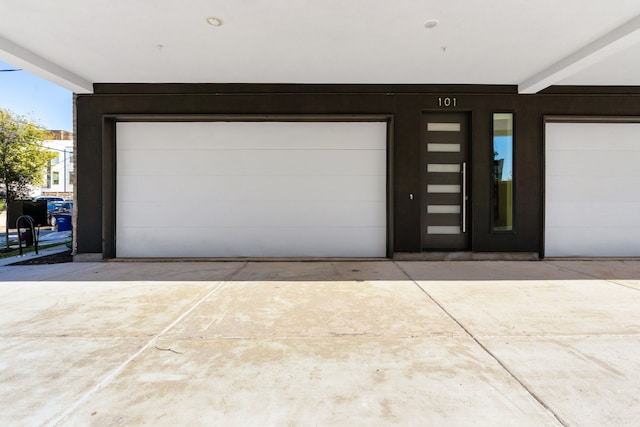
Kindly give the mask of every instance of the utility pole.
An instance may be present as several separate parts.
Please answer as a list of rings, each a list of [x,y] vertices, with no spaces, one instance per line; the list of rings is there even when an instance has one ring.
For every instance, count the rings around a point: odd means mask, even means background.
[[[63,180],[64,184],[63,190],[65,194],[67,191],[67,158],[66,153],[67,155],[66,147],[64,147],[63,158],[64,165],[63,166],[63,171],[64,175]]]

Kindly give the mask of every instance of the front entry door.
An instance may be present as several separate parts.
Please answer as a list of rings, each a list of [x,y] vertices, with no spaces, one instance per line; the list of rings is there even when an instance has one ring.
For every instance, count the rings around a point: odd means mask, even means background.
[[[468,115],[464,113],[424,113],[422,117],[422,169],[423,177],[422,200],[422,250],[443,250],[452,251],[468,249],[468,181],[467,177],[469,171],[467,155],[468,149]]]

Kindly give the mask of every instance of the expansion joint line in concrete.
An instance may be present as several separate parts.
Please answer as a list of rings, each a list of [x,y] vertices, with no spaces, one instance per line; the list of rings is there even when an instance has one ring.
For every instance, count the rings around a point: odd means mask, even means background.
[[[538,396],[505,365],[501,360],[473,335],[471,331],[467,328],[456,318],[438,301],[425,289],[404,270],[401,266],[394,262],[397,268],[422,292],[462,329],[462,330],[500,366],[540,405],[555,418],[557,422],[563,426],[567,427],[569,424],[564,421]]]
[[[153,347],[160,338],[174,327],[224,285],[222,280],[209,292],[195,303],[159,333],[152,337],[150,341],[139,350],[133,354],[122,363],[109,373],[98,383],[90,389],[77,401],[50,423],[47,426],[51,427],[59,425],[65,418],[76,410],[79,406],[85,402],[98,391],[107,385],[123,371],[138,357],[149,348]],[[242,267],[232,275],[237,274]]]
[[[548,263],[550,262],[545,261],[547,264],[575,273],[581,274],[587,277],[594,278],[592,279],[602,280],[612,284],[637,291],[640,291],[640,289],[620,283],[615,280],[608,279],[604,279],[597,276],[580,271],[569,268],[563,265],[559,265]]]
[[[233,273],[231,273],[228,279],[225,280],[229,281],[233,281],[248,264],[248,261],[244,261]]]

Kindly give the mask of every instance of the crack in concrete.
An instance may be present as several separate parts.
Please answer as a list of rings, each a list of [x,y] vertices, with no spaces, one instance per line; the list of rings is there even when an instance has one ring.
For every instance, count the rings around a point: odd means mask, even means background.
[[[148,349],[154,347],[159,339],[165,334],[172,329],[193,311],[224,285],[225,281],[219,281],[215,287],[203,297],[201,298],[160,332],[154,336],[139,350],[133,354],[122,363],[109,373],[99,382],[87,391],[83,396],[51,422],[46,425],[51,427],[59,425],[65,418],[71,414],[97,392],[106,386],[121,373],[139,356]],[[236,274],[245,266],[243,266],[234,274]]]

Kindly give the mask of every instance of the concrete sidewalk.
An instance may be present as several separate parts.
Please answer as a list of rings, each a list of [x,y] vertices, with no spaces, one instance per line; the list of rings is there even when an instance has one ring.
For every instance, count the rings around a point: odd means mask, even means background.
[[[157,425],[354,426],[367,425],[474,426],[570,426],[637,425],[640,418],[640,261],[476,262],[381,262],[258,262],[78,263],[0,268],[0,425]]]

